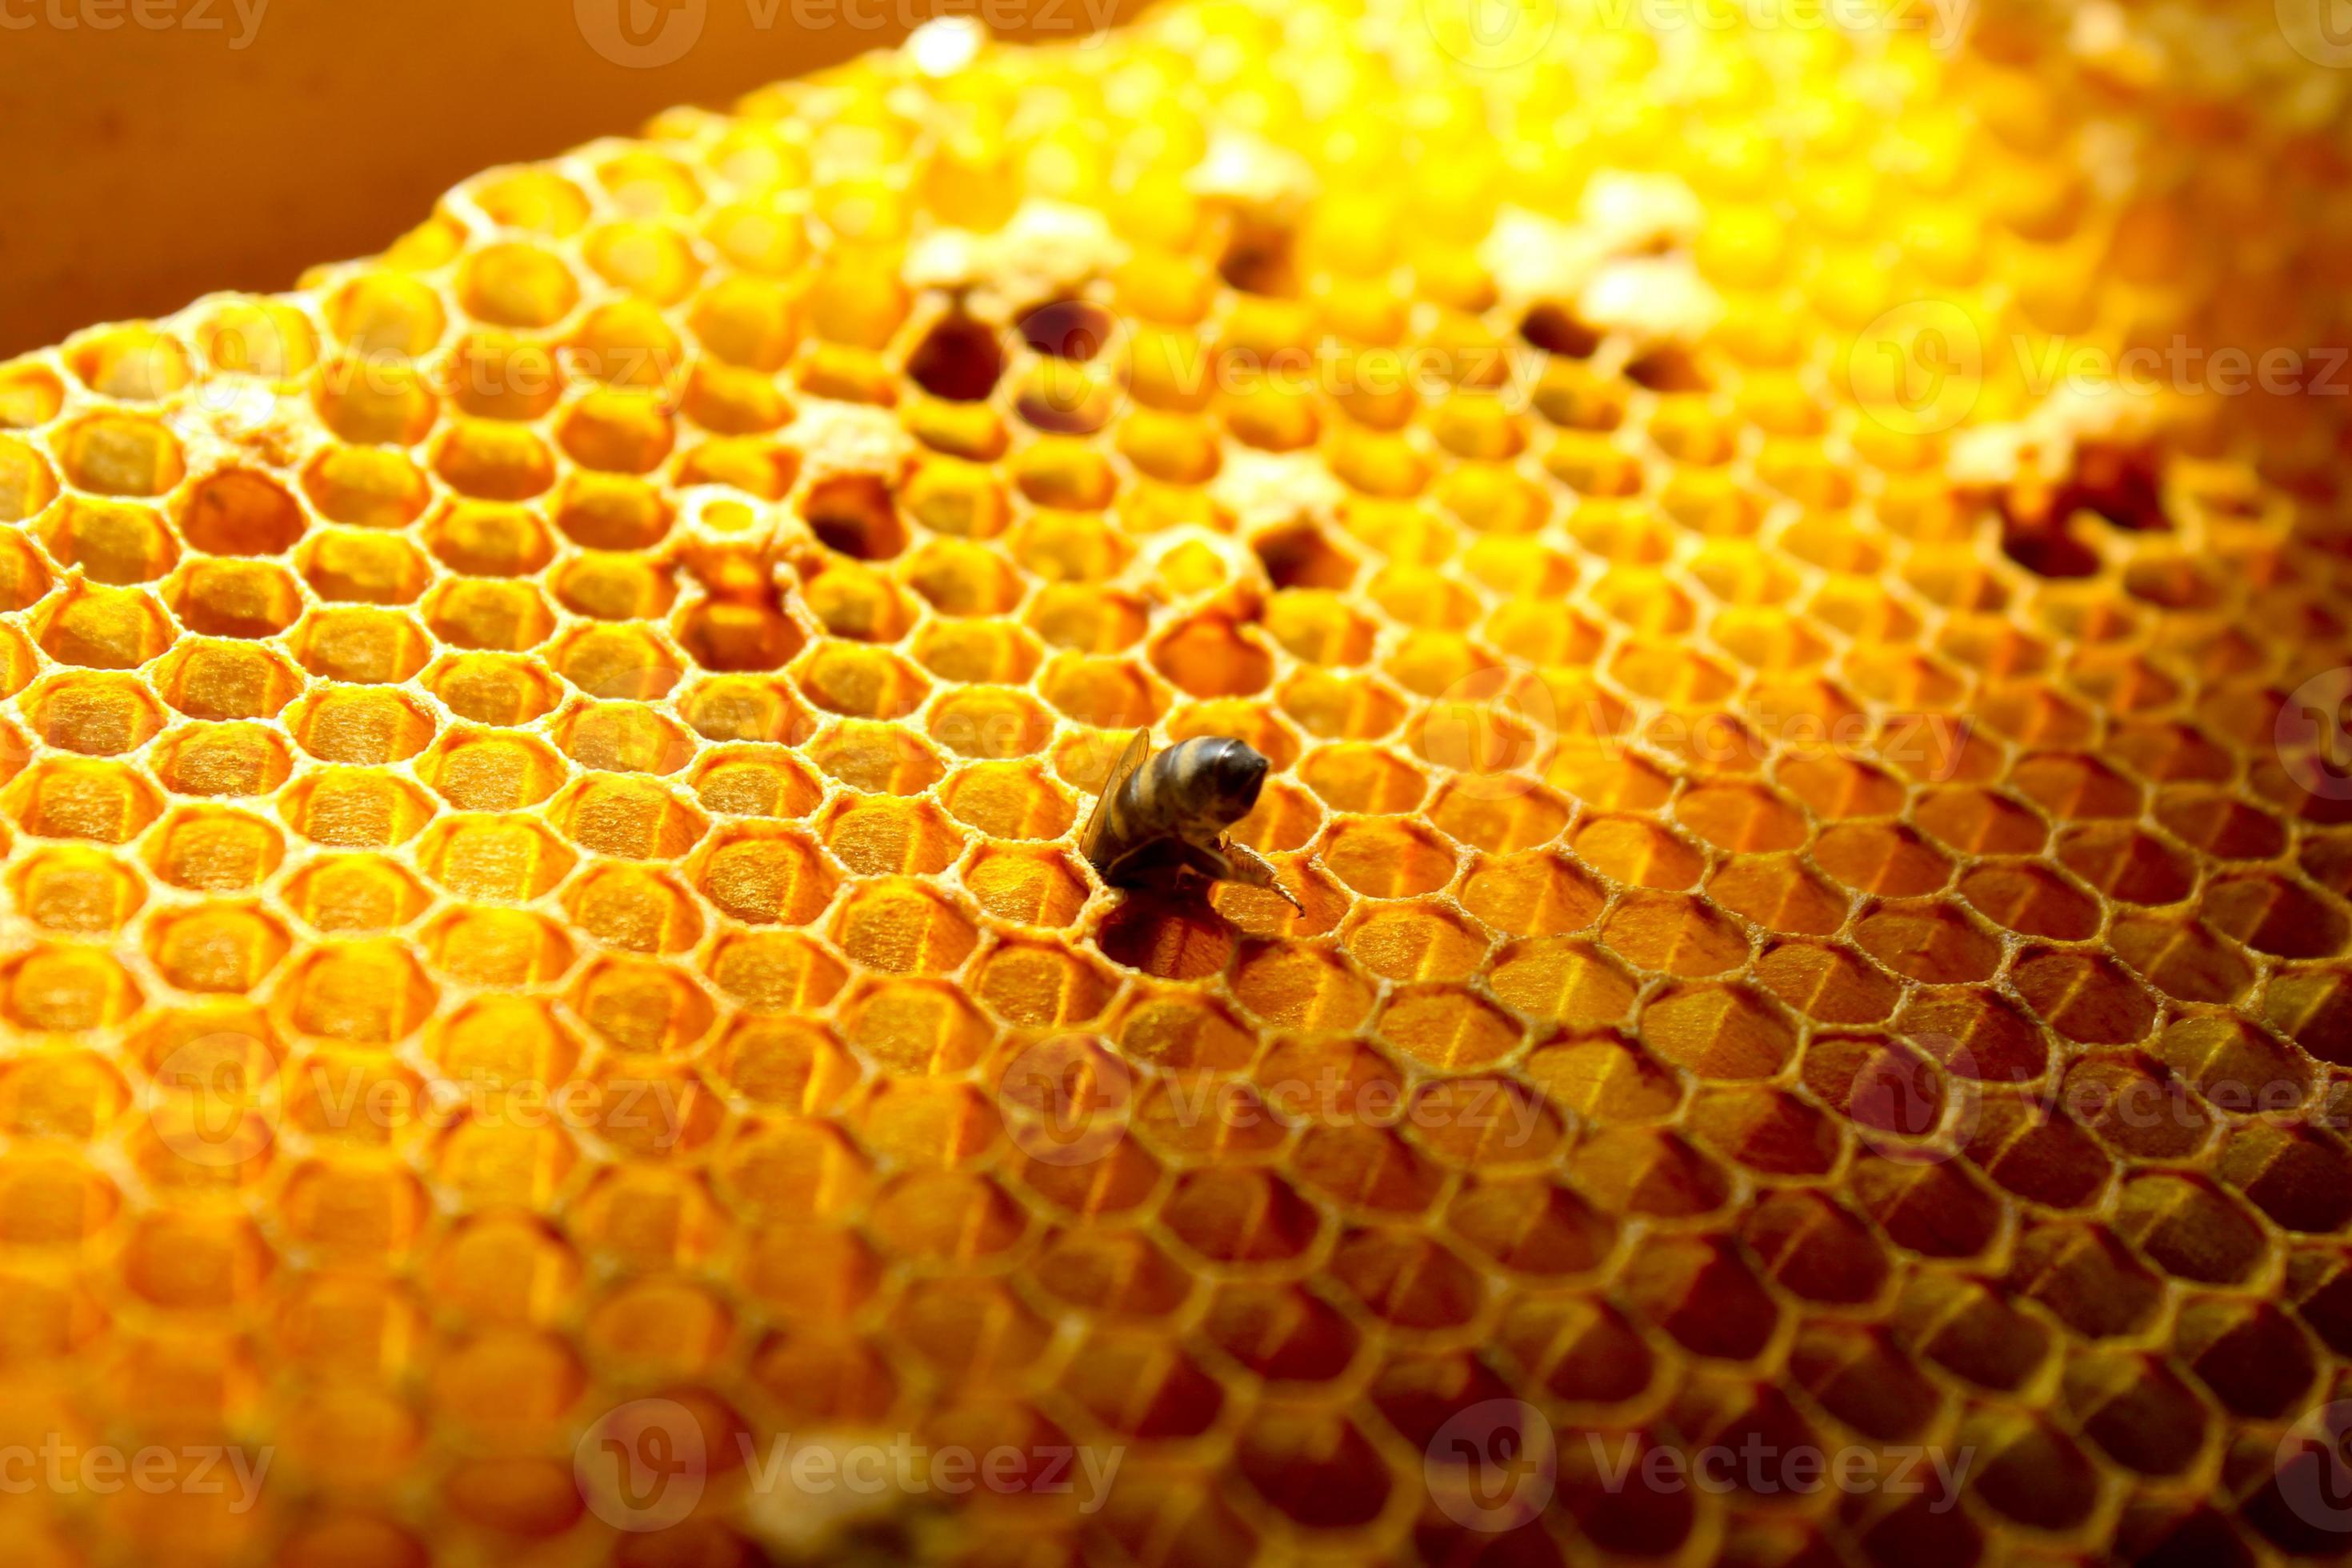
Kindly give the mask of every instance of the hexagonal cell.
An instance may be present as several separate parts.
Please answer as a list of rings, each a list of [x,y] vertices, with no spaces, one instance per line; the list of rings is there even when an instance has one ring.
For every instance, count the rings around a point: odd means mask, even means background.
[[[97,413],[84,417],[52,436],[52,448],[67,479],[81,489],[109,496],[150,497],[165,494],[177,485],[184,474],[184,459],[178,441],[163,425],[146,416],[128,413]]]
[[[941,788],[940,798],[950,816],[992,838],[1014,840],[1048,840],[1061,837],[1076,819],[1074,803],[1031,763],[1003,762],[971,763],[959,769]]]
[[[142,1003],[139,989],[121,964],[103,952],[85,947],[45,945],[0,966],[0,1010],[17,1028],[40,1031],[79,1031],[118,1024],[136,1012]]]
[[[257,796],[276,793],[290,776],[292,762],[284,744],[274,731],[251,723],[191,725],[173,734],[159,750],[154,761],[155,776],[173,794],[216,796]]]
[[[425,679],[426,688],[456,714],[478,723],[508,727],[528,724],[551,711],[561,699],[561,689],[530,661],[488,655],[470,655],[444,659]]]
[[[1576,832],[1571,842],[1578,859],[1616,881],[1638,888],[1686,889],[1696,884],[1705,866],[1704,855],[1686,840],[1644,817],[1601,816],[1586,820]]]
[[[1990,978],[2002,959],[2000,943],[1952,907],[1931,900],[1916,903],[1880,905],[1867,911],[1854,926],[1854,940],[1867,953],[1898,973],[1930,984],[1952,984]]]
[[[418,764],[418,777],[454,806],[465,811],[509,811],[534,805],[554,794],[569,774],[562,760],[541,742],[526,737],[460,732],[446,741]]]
[[[297,1033],[356,1044],[391,1045],[413,1032],[433,1015],[436,993],[404,945],[393,941],[373,939],[323,945],[299,959],[276,987],[276,1007],[286,1026]]]
[[[746,922],[803,925],[814,918],[831,900],[837,879],[813,846],[796,833],[748,824],[720,829],[692,872],[697,887],[722,911]]]
[[[362,689],[320,690],[298,707],[288,721],[297,742],[311,755],[322,761],[357,765],[381,765],[407,759],[429,743],[436,728],[431,716],[409,698],[396,691]]]
[[[723,671],[764,671],[781,668],[799,653],[806,639],[800,628],[773,607],[762,605],[709,601],[691,606],[678,617],[676,629],[679,647],[702,668]]]
[[[612,699],[652,700],[665,695],[676,685],[684,668],[680,657],[653,634],[634,627],[587,627],[565,637],[551,653],[551,661],[557,672],[592,696]]]
[[[547,815],[563,835],[583,848],[624,860],[675,860],[699,843],[708,825],[702,816],[657,784],[635,778],[584,778],[555,799]]]
[[[1922,837],[1895,824],[1860,822],[1833,824],[1823,831],[1812,845],[1815,863],[1833,879],[1858,891],[1895,898],[1916,897],[1939,889],[1951,878],[1951,863]]]
[[[1150,658],[1155,669],[1180,689],[1199,699],[1245,696],[1262,691],[1272,682],[1272,662],[1265,651],[1230,619],[1202,614],[1181,623],[1152,641]]]
[[[677,715],[704,739],[715,742],[762,742],[806,745],[816,731],[816,721],[782,682],[754,678],[722,676],[698,680],[676,699]]]
[[[149,924],[147,949],[161,974],[181,990],[248,995],[286,956],[292,946],[287,933],[275,920],[257,909],[209,904],[161,916]]]
[[[1032,755],[1043,749],[1053,734],[1054,721],[1036,702],[1020,691],[1003,688],[972,687],[944,693],[931,706],[925,727],[931,739],[950,752],[968,757],[1003,759]]]
[[[702,933],[703,920],[685,889],[660,873],[624,864],[592,867],[566,888],[562,903],[574,929],[610,946],[645,953],[678,952],[693,945]]]
[[[149,861],[159,877],[173,886],[211,892],[229,892],[257,886],[274,873],[284,854],[284,837],[277,827],[259,818],[224,809],[198,809],[178,812],[161,827],[148,848]]]
[[[2345,947],[2348,925],[2344,914],[2304,883],[2257,871],[2219,880],[2207,889],[2201,906],[2206,918],[2216,929],[2256,951],[2288,959],[2309,959],[2332,955]]]
[[[716,986],[740,1005],[754,1011],[786,1015],[805,1014],[824,1007],[846,982],[848,972],[833,953],[812,938],[792,931],[757,931],[724,938],[708,957],[704,966]]]
[[[321,598],[331,602],[394,605],[409,604],[422,594],[432,574],[428,562],[404,536],[332,528],[307,542],[299,556],[304,577]]]
[[[1421,773],[1390,752],[1371,745],[1324,746],[1307,753],[1300,764],[1300,776],[1308,787],[1336,810],[1372,815],[1391,816],[1409,814],[1421,804],[1427,788]]]
[[[446,582],[435,590],[423,607],[434,637],[452,647],[467,649],[516,652],[539,647],[554,631],[554,617],[541,593],[532,583],[461,579]],[[675,659],[669,660],[669,683],[675,680]]]
[[[299,588],[287,572],[272,563],[237,561],[198,561],[188,563],[168,594],[172,608],[184,626],[198,633],[232,637],[268,637],[286,630],[301,613]]]
[[[1066,857],[1055,852],[993,849],[980,854],[963,872],[962,883],[985,912],[1004,920],[1034,926],[1066,928],[1076,921],[1088,897],[1087,886]]]
[[[614,702],[578,704],[562,715],[555,725],[553,740],[577,765],[600,771],[670,773],[684,766],[693,757],[694,739],[667,717],[641,704]]]
[[[38,621],[37,639],[42,648],[61,664],[101,669],[133,669],[163,653],[173,643],[172,625],[160,605],[144,591],[76,584],[60,599],[53,600]]]
[[[694,773],[694,785],[700,805],[715,815],[799,818],[814,809],[823,797],[822,787],[787,752],[748,748],[717,753],[706,759]]]
[[[113,585],[127,585],[152,581],[167,574],[178,559],[178,547],[159,512],[151,507],[122,501],[92,500],[75,498],[50,510],[37,531],[43,544],[60,564],[79,568],[86,580]]]
[[[455,911],[434,925],[425,938],[431,966],[446,976],[480,985],[500,987],[531,986],[555,979],[570,967],[576,953],[572,943],[558,925],[545,918],[519,911],[470,908]],[[526,1072],[511,1075],[540,1082],[561,1082],[567,1073],[560,1069],[532,1079]],[[530,1035],[501,1044],[509,1051],[530,1050]],[[545,1032],[560,1041],[561,1036],[550,1024]],[[446,1065],[452,1058],[446,1053],[436,1058]],[[487,1007],[499,999],[492,998],[478,1005]],[[457,1038],[455,1027],[445,1039]]]
[[[310,774],[284,794],[278,808],[289,826],[313,842],[336,847],[375,848],[404,842],[418,834],[436,809],[428,796],[403,779],[365,769],[335,767]]]
[[[425,667],[431,650],[424,633],[409,616],[395,611],[369,608],[336,608],[312,612],[294,636],[293,649],[295,658],[314,675],[362,684],[391,684],[408,680]]]
[[[86,755],[109,756],[134,751],[153,738],[163,728],[164,715],[141,682],[131,677],[110,675],[69,675],[51,679],[33,693],[26,702],[34,733],[47,744]]]
[[[305,681],[302,674],[272,650],[253,646],[183,638],[151,676],[156,692],[180,712],[197,719],[264,719],[273,717],[299,692]]]
[[[2142,1039],[2157,1016],[2156,1002],[2120,965],[2099,954],[2030,949],[2021,954],[2012,975],[2017,991],[2051,1027],[2068,1039],[2095,1044],[2123,1044]]]
[[[416,851],[418,866],[445,889],[462,897],[528,900],[544,894],[567,876],[578,858],[534,822],[501,817],[471,816],[444,819],[424,837]]]
[[[576,555],[559,567],[552,584],[557,599],[574,613],[596,619],[617,621],[656,619],[667,615],[677,595],[674,569],[631,552],[597,551]]]
[[[422,540],[437,560],[453,571],[475,576],[507,577],[537,574],[553,558],[554,542],[546,525],[531,508],[476,501],[454,501],[438,510],[425,526]],[[468,495],[482,496],[493,494],[492,480],[478,474],[467,476],[474,488],[457,487]],[[519,479],[509,487],[532,495],[547,482],[543,477],[526,489]],[[452,442],[445,440],[442,458],[445,472],[451,460]],[[488,455],[477,454],[478,460],[488,461]]]
[[[1603,923],[1601,939],[1607,947],[1637,969],[1694,977],[1725,973],[1746,963],[1749,950],[1746,931],[1697,899],[1684,893],[1635,889],[1625,894]]]
[[[1338,824],[1328,830],[1318,858],[1325,868],[1359,892],[1372,898],[1403,898],[1436,891],[1452,882],[1456,866],[1455,852],[1433,834],[1410,823],[1353,822]]]
[[[9,888],[16,907],[32,923],[47,930],[83,935],[105,935],[116,931],[142,906],[145,897],[143,883],[131,867],[100,851],[59,847],[38,850],[25,859],[9,877]]]
[[[48,758],[35,764],[17,776],[0,798],[8,815],[28,833],[49,837],[84,838],[110,844],[126,843],[140,835],[161,811],[161,797],[140,773],[121,764]]]
[[[890,973],[945,973],[960,967],[977,943],[978,936],[970,921],[951,904],[914,879],[892,879],[854,887],[833,923],[835,938],[850,959],[869,968]]]
[[[430,894],[395,862],[376,856],[354,855],[326,858],[310,863],[289,883],[285,895],[288,906],[318,931],[362,932],[388,930],[414,921],[430,903]]]
[[[432,494],[426,477],[404,453],[379,447],[330,447],[314,458],[302,475],[304,493],[329,521],[381,529],[402,527],[422,514]],[[266,499],[239,496],[246,505],[270,506]]]

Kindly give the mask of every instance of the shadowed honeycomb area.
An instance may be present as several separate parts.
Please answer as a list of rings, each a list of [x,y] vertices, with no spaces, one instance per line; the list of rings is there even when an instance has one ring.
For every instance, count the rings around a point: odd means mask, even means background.
[[[2347,78],[2277,47],[2273,9],[1979,6],[1947,37],[1915,6],[1851,6],[1837,26],[1402,0],[1179,0],[1110,38],[1019,50],[954,22],[825,75],[464,184],[385,254],[0,364],[0,1523],[13,1563],[118,1564],[1341,1563],[2259,1564],[2336,1556],[2325,1409],[2352,1393],[2352,784],[2347,784],[2349,405],[2319,386],[2053,385],[2078,357],[2345,342]],[[1286,889],[1103,886],[1077,840],[1115,757],[1138,729],[1247,740],[1272,773],[1234,836]],[[45,1442],[268,1456],[257,1487],[19,1488],[13,1456]],[[1725,1465],[1697,1486],[1654,1482],[1644,1455],[1862,1455],[1882,1487]],[[864,1488],[791,1468],[914,1448]]]

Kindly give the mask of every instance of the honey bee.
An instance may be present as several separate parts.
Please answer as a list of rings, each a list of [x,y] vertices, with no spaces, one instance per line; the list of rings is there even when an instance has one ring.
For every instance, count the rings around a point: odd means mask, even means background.
[[[1081,850],[1109,883],[1137,888],[1189,875],[1268,889],[1304,912],[1297,900],[1276,880],[1274,868],[1256,854],[1226,839],[1224,830],[1253,809],[1270,767],[1269,760],[1242,741],[1227,737],[1196,737],[1152,755],[1148,731],[1139,731],[1114,766],[1081,836]]]

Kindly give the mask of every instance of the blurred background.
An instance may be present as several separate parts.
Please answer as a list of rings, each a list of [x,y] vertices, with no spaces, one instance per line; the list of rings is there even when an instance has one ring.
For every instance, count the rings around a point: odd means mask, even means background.
[[[0,0],[0,355],[44,345],[91,323],[173,310],[207,290],[284,289],[309,265],[373,252],[425,216],[442,189],[484,165],[551,154],[601,134],[631,132],[648,115],[675,103],[722,104],[750,88],[890,45],[931,13],[982,14],[1002,36],[1062,38],[1141,8],[1136,0]]]

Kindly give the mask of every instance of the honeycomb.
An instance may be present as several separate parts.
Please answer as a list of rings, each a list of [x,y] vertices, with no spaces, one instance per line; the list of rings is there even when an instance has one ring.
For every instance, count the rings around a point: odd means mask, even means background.
[[[724,1564],[794,1561],[2255,1564],[2341,1552],[2277,1456],[2351,1381],[2352,811],[2339,742],[2352,591],[2345,401],[2323,383],[2352,279],[2344,82],[2282,43],[2271,8],[1983,5],[1957,43],[1910,5],[1838,7],[1842,26],[1368,0],[1181,0],[1112,37],[1016,50],[951,23],[833,72],[463,184],[385,254],[0,366],[6,942],[0,963],[0,1520],[14,1563]],[[1136,729],[1246,739],[1274,771],[1236,834],[1293,891],[1108,889],[1075,848],[1094,790]],[[1613,1456],[1740,1446],[1968,1456],[1943,1488],[1612,1485]],[[1001,1485],[779,1489],[762,1465],[775,1441],[1012,1455]],[[13,1455],[58,1444],[266,1457],[258,1486],[24,1484]],[[2284,384],[2087,387],[2046,367],[2173,346],[2300,355]],[[1479,1501],[1497,1409],[1538,1484],[1523,1510]],[[1055,1452],[1118,1459],[1107,1491],[1054,1484]],[[646,1454],[684,1488],[677,1509],[629,1484]]]

